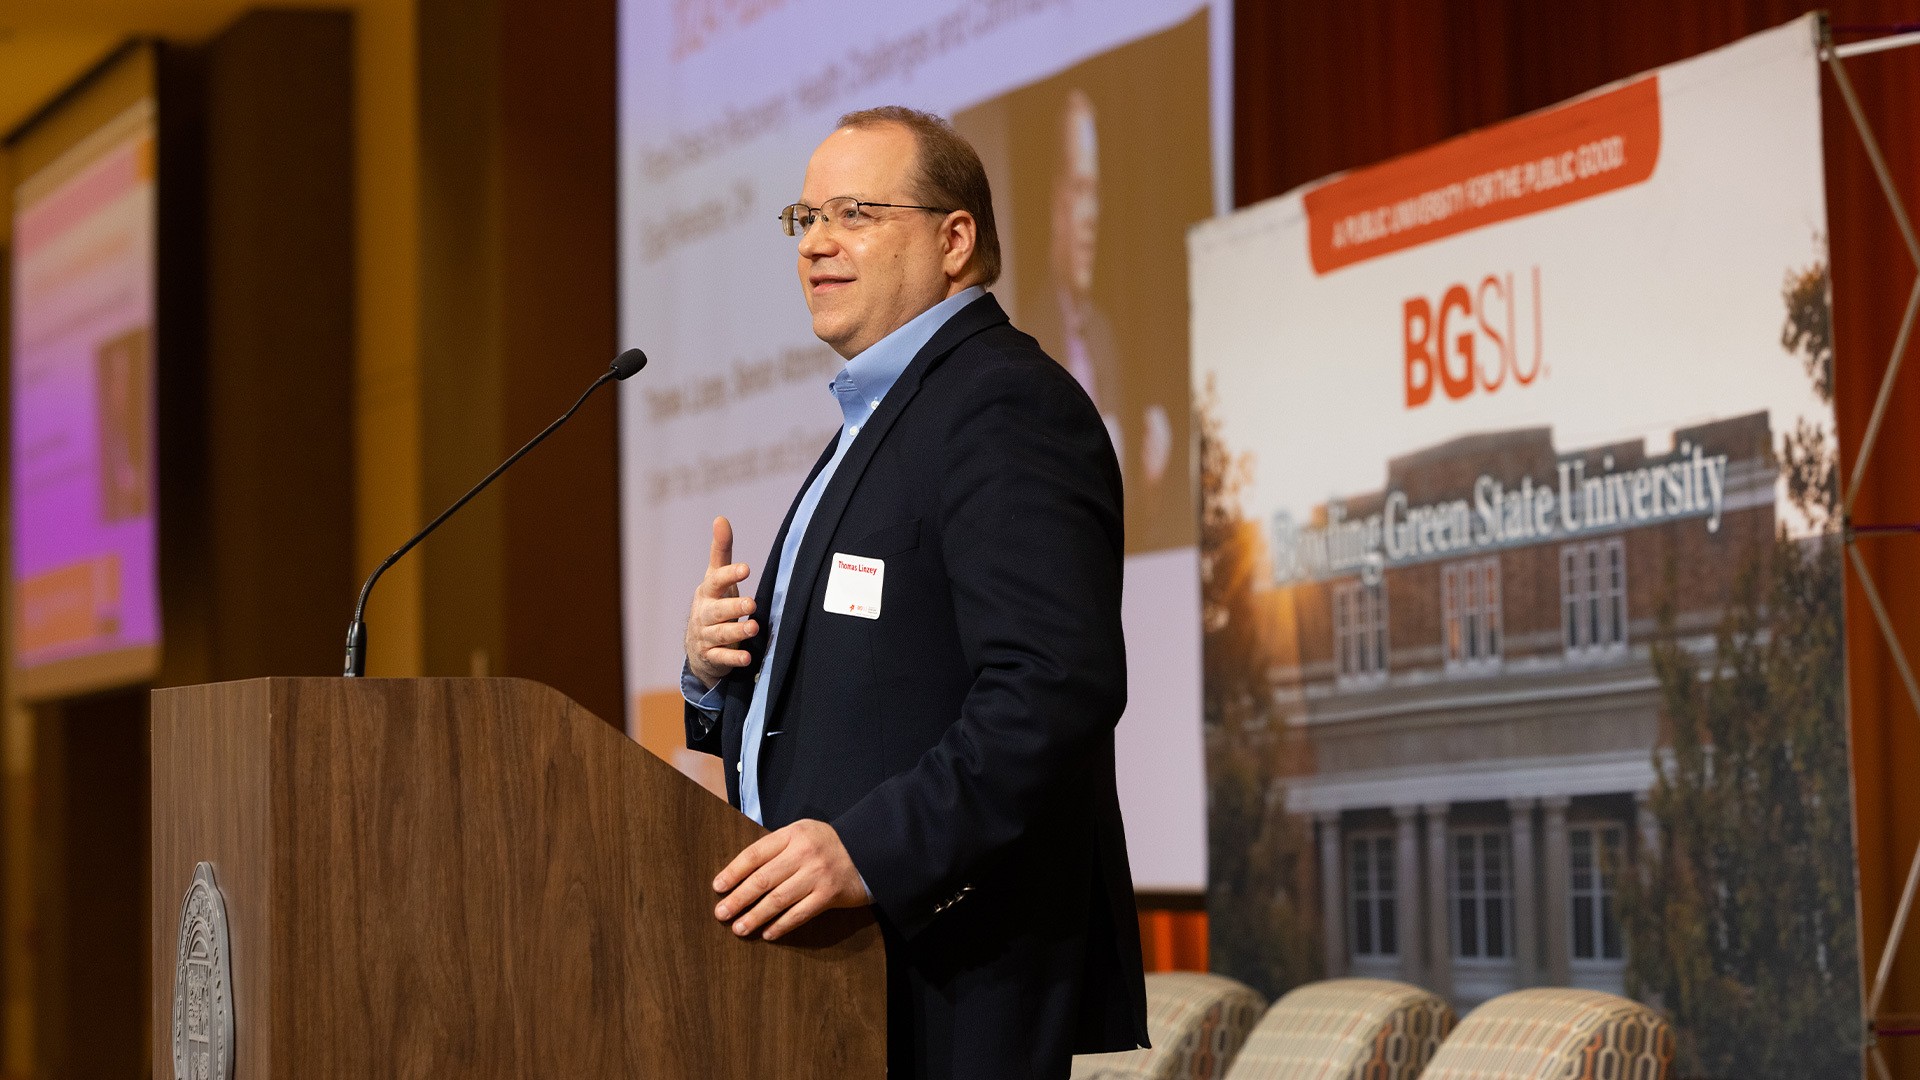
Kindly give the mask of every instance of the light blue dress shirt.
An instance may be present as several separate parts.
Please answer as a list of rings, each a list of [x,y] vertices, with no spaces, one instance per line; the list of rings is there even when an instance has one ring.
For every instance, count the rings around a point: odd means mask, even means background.
[[[760,671],[772,671],[787,588],[795,558],[824,491],[853,442],[905,368],[943,325],[956,313],[985,294],[983,287],[973,286],[938,303],[849,360],[829,385],[843,413],[843,425],[832,456],[802,495],[781,548],[765,630],[771,637]],[[742,811],[757,823],[763,823],[757,771],[760,748],[764,740],[771,679],[757,679],[744,725],[739,787]],[[722,697],[718,685],[710,690],[683,666],[682,686],[685,698],[712,718],[718,715]]]

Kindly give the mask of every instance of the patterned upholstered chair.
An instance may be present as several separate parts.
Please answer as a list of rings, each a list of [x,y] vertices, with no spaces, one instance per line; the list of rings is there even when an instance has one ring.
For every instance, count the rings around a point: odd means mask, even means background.
[[[1259,1021],[1230,1068],[1226,1080],[1415,1080],[1455,1023],[1454,1011],[1443,999],[1417,986],[1386,980],[1349,977],[1306,984],[1281,997]]]
[[[1186,972],[1165,972],[1147,974],[1148,1026],[1153,1049],[1075,1057],[1071,1075],[1074,1080],[1222,1080],[1229,1064],[1266,1006],[1265,999],[1255,990],[1224,976]]]
[[[1672,1032],[1662,1017],[1645,1006],[1619,996],[1595,991],[1560,988],[1539,988],[1512,992],[1488,1001],[1468,1014],[1441,1045],[1420,1080],[1667,1080],[1674,1051]]]

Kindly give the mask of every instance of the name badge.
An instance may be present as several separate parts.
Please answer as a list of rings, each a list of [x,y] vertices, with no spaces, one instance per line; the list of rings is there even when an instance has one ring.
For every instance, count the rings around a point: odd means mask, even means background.
[[[880,616],[884,576],[884,561],[839,553],[833,553],[823,603],[824,611],[876,620]]]

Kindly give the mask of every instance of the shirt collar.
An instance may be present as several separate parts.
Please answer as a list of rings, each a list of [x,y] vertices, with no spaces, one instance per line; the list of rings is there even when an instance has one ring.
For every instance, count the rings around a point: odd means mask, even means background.
[[[940,328],[964,307],[986,294],[982,286],[972,286],[934,305],[849,360],[829,385],[839,402],[847,426],[859,424],[875,409],[908,365]]]

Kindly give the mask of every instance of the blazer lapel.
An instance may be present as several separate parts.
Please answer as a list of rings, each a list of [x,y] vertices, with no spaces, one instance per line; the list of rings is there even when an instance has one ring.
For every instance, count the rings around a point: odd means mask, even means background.
[[[956,313],[934,335],[906,367],[877,410],[856,437],[828,483],[803,536],[786,592],[779,634],[780,647],[775,652],[768,699],[768,730],[784,729],[777,711],[802,627],[813,611],[812,595],[832,538],[868,463],[916,392],[925,376],[962,342],[989,327],[1009,321],[995,298],[989,293]]]
[[[772,637],[770,610],[780,554],[802,497],[832,457],[842,433],[837,431],[815,463],[794,497],[774,540],[755,593],[755,615],[762,623],[762,632],[747,640],[745,646],[752,659],[745,671],[750,677],[761,669]],[[741,685],[743,689],[729,698],[737,698],[737,707],[723,711],[722,742],[726,761],[739,761],[744,721],[751,703],[753,682],[751,677]]]
[[[780,555],[804,494],[832,458],[844,433],[844,429],[837,431],[815,462],[806,479],[796,492],[771,547],[755,596],[755,612],[769,631],[750,640],[749,650],[753,657],[752,666],[755,670],[764,659],[771,640],[771,626],[768,614],[771,609],[773,591],[779,567]],[[793,595],[790,586],[787,595]]]

